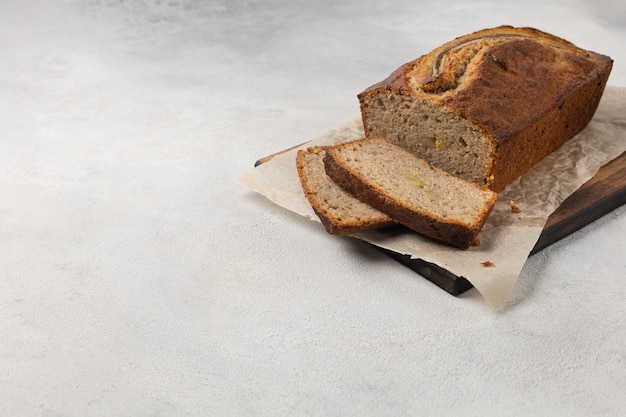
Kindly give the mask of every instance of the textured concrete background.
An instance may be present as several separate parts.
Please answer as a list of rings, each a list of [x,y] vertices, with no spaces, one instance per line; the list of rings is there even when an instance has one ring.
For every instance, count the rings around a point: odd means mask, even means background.
[[[626,86],[626,7],[619,1],[315,1],[43,1],[0,2],[0,359],[0,416],[361,416],[618,415],[626,412],[626,366],[626,211],[623,207],[528,260],[513,295],[503,310],[494,313],[473,290],[456,299],[359,241],[328,236],[315,224],[278,208],[230,181],[258,158],[315,137],[359,113],[356,94],[407,61],[452,38],[477,29],[504,24],[538,27],[616,59],[610,85]]]

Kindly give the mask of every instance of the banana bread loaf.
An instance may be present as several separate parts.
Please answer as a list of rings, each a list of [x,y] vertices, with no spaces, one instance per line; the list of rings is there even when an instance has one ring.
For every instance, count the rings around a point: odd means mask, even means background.
[[[366,136],[381,136],[407,149],[448,172],[498,191],[585,127],[595,113],[612,68],[612,58],[579,48],[565,40],[535,29],[503,26],[462,36],[399,68],[386,79],[358,95]]]
[[[340,186],[362,201],[388,214],[391,218],[413,230],[433,238],[466,250],[475,240],[496,202],[496,193],[434,167],[403,148],[382,138],[370,137],[327,148],[324,161],[327,174]]]
[[[305,196],[323,225],[330,234],[344,235],[396,224],[391,218],[383,213],[362,202],[341,188],[326,175],[323,161],[327,147],[309,147],[308,149],[298,151],[296,158],[296,167]]]

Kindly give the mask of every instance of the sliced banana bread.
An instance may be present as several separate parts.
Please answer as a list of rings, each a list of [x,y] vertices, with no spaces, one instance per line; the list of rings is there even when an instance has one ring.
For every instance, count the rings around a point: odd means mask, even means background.
[[[466,250],[475,240],[496,202],[497,193],[460,178],[435,167],[401,147],[390,142],[383,138],[370,137],[334,146],[327,149],[324,161],[327,175],[344,189],[362,201],[387,214],[396,221],[415,231]]]
[[[311,147],[305,150],[298,151],[296,158],[296,164],[299,177],[305,196],[310,203],[314,211],[328,232],[332,234],[341,235],[350,234],[376,228],[382,228],[396,223],[387,215],[362,202],[341,188],[326,175],[323,161],[326,147]]]

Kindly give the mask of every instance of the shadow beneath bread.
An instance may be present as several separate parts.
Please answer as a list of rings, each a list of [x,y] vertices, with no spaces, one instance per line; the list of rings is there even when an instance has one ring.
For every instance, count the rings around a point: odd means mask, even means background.
[[[472,284],[462,276],[458,276],[435,264],[421,259],[412,258],[410,255],[406,255],[368,243],[368,245],[412,270],[452,295],[457,296],[473,288]],[[393,225],[376,231],[381,235],[398,237],[404,234],[410,234],[414,236],[415,232],[401,225]]]

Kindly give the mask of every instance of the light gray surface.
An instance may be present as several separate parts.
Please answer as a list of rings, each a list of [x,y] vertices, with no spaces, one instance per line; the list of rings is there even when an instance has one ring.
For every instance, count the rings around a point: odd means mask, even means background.
[[[316,224],[278,208],[230,181],[258,158],[313,138],[359,113],[355,95],[403,63],[456,36],[481,28],[505,24],[536,26],[616,59],[610,85],[626,86],[626,6],[620,1],[386,1],[314,2],[274,1],[0,1],[0,335],[0,416],[181,416],[418,415],[451,416],[523,415],[612,416],[626,413],[626,366],[626,211],[623,207],[528,260],[513,294],[503,311],[493,312],[473,290],[456,299],[359,241],[328,236]]]

